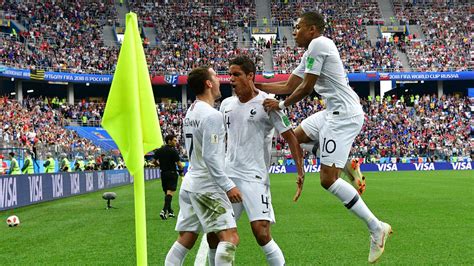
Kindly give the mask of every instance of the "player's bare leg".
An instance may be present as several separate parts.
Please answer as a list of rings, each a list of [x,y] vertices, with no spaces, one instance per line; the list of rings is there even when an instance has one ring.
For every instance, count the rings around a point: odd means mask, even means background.
[[[261,247],[267,259],[267,263],[271,266],[278,266],[285,265],[285,260],[282,252],[280,248],[277,244],[272,238],[270,231],[270,222],[266,220],[259,220],[251,222],[252,231],[254,235],[257,242]]]

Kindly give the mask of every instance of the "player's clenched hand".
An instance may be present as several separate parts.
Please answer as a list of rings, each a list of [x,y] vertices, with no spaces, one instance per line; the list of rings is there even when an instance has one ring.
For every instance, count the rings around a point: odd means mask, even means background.
[[[242,196],[240,190],[236,187],[235,187],[231,189],[227,192],[227,195],[229,199],[232,203],[238,203],[242,201]]]
[[[278,101],[275,99],[268,99],[268,98],[264,100],[263,105],[266,111],[268,112],[274,110],[280,110],[279,105],[279,101]]]
[[[300,196],[302,192],[303,188],[304,180],[305,177],[304,174],[302,175],[298,175],[296,183],[297,185],[297,190],[295,195],[293,199],[294,202],[296,202]]]

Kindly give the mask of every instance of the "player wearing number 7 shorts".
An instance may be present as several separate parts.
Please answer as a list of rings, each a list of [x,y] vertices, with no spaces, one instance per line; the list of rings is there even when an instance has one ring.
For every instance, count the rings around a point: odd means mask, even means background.
[[[270,93],[291,95],[281,102],[271,99],[265,100],[264,105],[267,111],[274,110],[281,110],[299,101],[314,91],[321,95],[326,104],[326,109],[305,119],[295,131],[299,142],[304,143],[319,141],[321,164],[320,177],[321,185],[329,192],[337,197],[346,207],[367,224],[370,234],[370,247],[368,261],[372,263],[378,260],[383,253],[387,237],[392,231],[391,226],[379,220],[366,205],[354,187],[339,177],[347,162],[352,144],[362,128],[364,120],[364,115],[358,95],[349,86],[347,76],[337,48],[333,41],[323,35],[325,26],[324,18],[321,14],[314,12],[303,13],[298,19],[293,34],[297,45],[306,49],[300,63],[292,73],[287,82],[274,84],[261,84],[256,86]]]
[[[273,139],[275,128],[288,143],[298,169],[297,190],[294,200],[296,201],[300,195],[304,179],[304,173],[302,159],[302,152],[288,119],[282,111],[274,111],[267,113],[264,109],[262,103],[267,98],[268,94],[255,88],[254,81],[256,70],[253,60],[246,57],[238,57],[230,61],[229,67],[230,82],[236,95],[222,100],[220,110],[224,116],[224,123],[227,135],[227,148],[225,162],[225,169],[226,173],[241,191],[243,199],[241,203],[234,203],[233,208],[237,220],[243,211],[247,213],[255,239],[262,249],[269,265],[285,265],[283,253],[270,234],[270,225],[275,222],[275,216],[273,208],[268,170]],[[211,258],[216,240],[208,237]]]

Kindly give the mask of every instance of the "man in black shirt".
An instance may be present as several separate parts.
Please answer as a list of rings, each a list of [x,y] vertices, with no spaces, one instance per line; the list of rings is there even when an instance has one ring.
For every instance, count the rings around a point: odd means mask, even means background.
[[[165,194],[165,201],[163,209],[160,213],[160,217],[164,220],[170,217],[175,217],[173,210],[171,208],[171,203],[174,192],[176,191],[178,178],[178,171],[182,175],[184,167],[180,160],[178,152],[175,148],[177,144],[177,139],[175,135],[171,134],[165,137],[165,145],[155,151],[154,158],[159,163],[161,171],[162,188]],[[177,165],[180,168],[177,171]]]

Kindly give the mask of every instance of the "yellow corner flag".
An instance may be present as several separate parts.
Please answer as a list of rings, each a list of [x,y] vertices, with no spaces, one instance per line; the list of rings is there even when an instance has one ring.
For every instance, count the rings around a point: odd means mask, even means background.
[[[126,29],[117,64],[102,121],[102,125],[113,139],[121,152],[127,167],[134,180],[135,215],[136,239],[137,265],[147,265],[146,221],[144,183],[144,155],[163,144],[149,73],[142,44],[138,29],[137,15],[131,12],[126,15]]]

